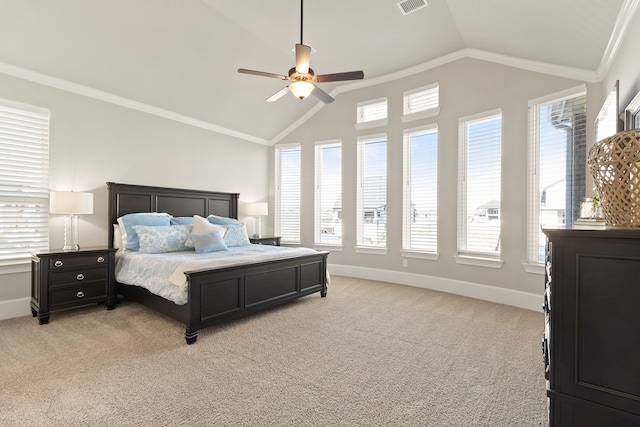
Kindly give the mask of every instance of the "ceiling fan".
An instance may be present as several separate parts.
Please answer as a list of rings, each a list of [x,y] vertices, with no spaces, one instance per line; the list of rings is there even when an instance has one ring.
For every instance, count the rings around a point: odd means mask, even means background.
[[[309,67],[310,63],[311,47],[303,43],[303,0],[301,0],[300,39],[300,43],[295,45],[295,52],[296,62],[295,67],[291,68],[286,76],[284,75],[252,70],[242,68],[238,69],[239,73],[256,75],[286,80],[290,80],[290,84],[266,99],[267,102],[273,102],[281,98],[289,89],[298,99],[303,99],[312,94],[326,104],[335,101],[332,97],[313,83],[331,82],[363,79],[364,75],[363,71],[356,71],[337,73],[319,75],[315,75],[313,70]]]

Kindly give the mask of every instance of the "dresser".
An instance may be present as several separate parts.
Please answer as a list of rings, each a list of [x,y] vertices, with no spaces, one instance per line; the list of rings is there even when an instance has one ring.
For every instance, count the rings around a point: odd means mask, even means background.
[[[604,229],[544,229],[547,238],[544,304],[545,318],[545,332],[542,345],[549,404],[549,424],[556,427],[591,426],[640,427],[640,230]]]
[[[109,310],[115,308],[116,301],[114,272],[115,262],[115,249],[104,247],[92,247],[69,252],[55,251],[32,253],[31,268],[31,309],[33,317],[37,317],[41,325],[49,322],[50,312],[95,303],[104,303]]]

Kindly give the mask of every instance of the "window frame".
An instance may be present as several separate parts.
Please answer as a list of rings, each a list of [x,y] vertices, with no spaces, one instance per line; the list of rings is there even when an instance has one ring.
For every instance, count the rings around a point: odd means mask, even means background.
[[[469,144],[468,125],[493,120],[497,118],[501,119],[500,134],[500,193],[502,193],[502,167],[504,123],[502,109],[495,109],[459,118],[458,143],[458,202],[457,253],[454,257],[457,263],[492,268],[501,268],[503,264],[502,258],[502,250],[495,252],[490,252],[478,251],[466,249],[467,245],[468,224],[467,217],[467,193],[468,157],[468,146]],[[502,230],[502,215],[500,215],[500,233]]]
[[[342,173],[343,166],[342,163],[342,154],[343,144],[339,138],[334,140],[318,141],[315,144],[315,187],[314,224],[314,246],[332,250],[342,250],[343,244],[343,238],[344,228],[340,234],[340,242],[333,244],[322,241],[322,184],[323,180],[322,171],[322,150],[326,148],[334,148],[339,147],[341,152],[340,159],[340,197],[341,201],[340,210],[342,210],[342,196],[343,192]],[[344,221],[341,221],[341,227],[344,227]]]
[[[359,102],[356,109],[356,122],[355,126],[357,130],[367,129],[376,127],[387,126],[389,114],[388,97],[384,97],[371,100]],[[365,115],[367,108],[376,106],[384,104],[385,116],[378,119],[369,120],[365,120]]]
[[[50,110],[5,99],[0,99],[0,147],[6,162],[0,187],[0,214],[9,221],[3,221],[13,229],[18,227],[18,223],[30,225],[31,231],[18,230],[19,236],[3,229],[0,235],[5,236],[17,237],[24,243],[8,243],[4,236],[0,241],[0,247],[4,253],[0,255],[0,274],[30,271],[31,252],[49,249],[49,164],[50,142]],[[20,148],[19,153],[9,153],[16,145]],[[20,172],[21,180],[16,180],[16,172]],[[19,206],[21,214],[14,214]],[[6,179],[6,175],[11,175],[12,179]],[[17,224],[15,219],[21,219]],[[5,137],[1,134],[5,130]],[[25,213],[24,206],[28,206]]]
[[[388,154],[389,146],[386,132],[385,133],[362,136],[357,138],[357,181],[356,204],[356,245],[355,249],[357,253],[379,254],[383,255],[388,252],[388,242],[385,238],[385,245],[368,245],[364,243],[364,227],[365,223],[364,219],[365,215],[364,208],[363,178],[364,168],[364,145],[368,143],[374,143],[384,140],[385,144],[385,205],[388,200],[388,162],[389,158]],[[388,221],[385,220],[385,236],[388,229]]]
[[[435,163],[436,171],[436,180],[435,184],[436,190],[436,247],[432,250],[424,248],[413,248],[410,246],[411,238],[411,230],[412,204],[411,197],[413,184],[411,180],[412,163],[413,161],[411,149],[411,136],[418,135],[436,133],[435,149],[437,153],[439,148],[438,131],[438,125],[434,123],[427,125],[403,130],[403,236],[401,253],[404,257],[434,260],[438,260],[438,210],[437,206],[438,178],[438,163],[437,154]]]
[[[285,150],[298,150],[300,158],[300,167],[298,171],[298,183],[302,177],[302,146],[298,143],[290,143],[286,144],[279,144],[275,146],[275,190],[274,231],[276,235],[281,237],[281,243],[289,245],[297,245],[301,244],[301,227],[302,207],[300,199],[302,185],[298,190],[298,202],[300,211],[298,215],[298,233],[297,240],[288,238],[290,236],[284,236],[282,230],[282,207],[283,203],[282,186],[282,152]]]

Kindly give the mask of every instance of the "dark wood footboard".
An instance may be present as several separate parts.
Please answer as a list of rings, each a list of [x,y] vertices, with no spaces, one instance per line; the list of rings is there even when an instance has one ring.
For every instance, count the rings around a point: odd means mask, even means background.
[[[185,338],[188,344],[194,343],[197,338],[198,330],[222,321],[250,314],[319,291],[323,297],[327,294],[326,267],[328,252],[319,252],[315,254],[300,257],[229,267],[213,270],[202,270],[185,272],[189,283],[189,312]]]

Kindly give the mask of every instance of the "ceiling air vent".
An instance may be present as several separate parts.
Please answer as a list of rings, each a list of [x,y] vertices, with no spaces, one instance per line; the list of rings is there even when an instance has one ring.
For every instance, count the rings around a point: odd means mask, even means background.
[[[407,15],[418,10],[428,6],[428,5],[426,0],[404,0],[397,3],[403,15]]]

